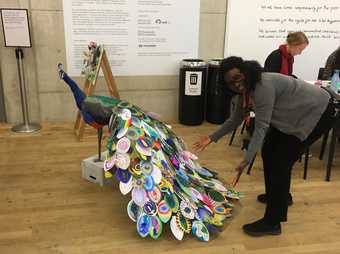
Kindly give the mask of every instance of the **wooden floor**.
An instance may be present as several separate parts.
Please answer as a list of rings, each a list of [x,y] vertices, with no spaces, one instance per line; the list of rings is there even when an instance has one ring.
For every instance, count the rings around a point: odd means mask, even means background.
[[[325,162],[317,159],[319,145],[313,146],[308,181],[302,180],[302,164],[298,162],[294,169],[292,189],[295,204],[289,209],[289,221],[283,224],[283,235],[253,238],[244,234],[241,229],[242,224],[254,221],[263,215],[264,205],[256,203],[256,195],[263,191],[263,174],[260,161],[258,158],[250,175],[243,175],[238,187],[244,196],[232,220],[227,223],[224,231],[207,243],[198,242],[194,237],[187,237],[181,242],[175,240],[167,227],[160,240],[142,239],[137,235],[134,223],[127,217],[126,208],[129,198],[121,195],[116,185],[112,188],[108,186],[102,187],[86,181],[81,178],[80,162],[85,158],[96,153],[96,132],[87,128],[84,141],[78,142],[72,134],[72,124],[44,124],[42,131],[36,134],[14,134],[9,131],[10,125],[0,125],[0,254],[48,254],[125,253],[158,253],[201,253],[210,254],[215,253],[266,254],[277,253],[340,254],[340,160],[336,159],[333,167],[331,183],[324,181],[325,171]],[[240,139],[236,138],[233,146],[229,147],[225,138],[199,155],[201,164],[217,171],[224,180],[231,181],[234,175],[233,168],[241,158]],[[198,127],[188,127],[174,124],[173,129],[190,145],[201,135],[209,133],[217,127],[208,123]]]

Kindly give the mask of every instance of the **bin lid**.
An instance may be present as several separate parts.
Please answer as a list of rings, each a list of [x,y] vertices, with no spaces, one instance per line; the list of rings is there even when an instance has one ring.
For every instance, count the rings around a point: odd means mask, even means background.
[[[211,65],[216,66],[220,66],[221,62],[223,59],[212,59],[208,61],[208,64]]]
[[[183,59],[181,62],[181,67],[206,67],[207,65],[207,64],[204,60],[200,59]]]

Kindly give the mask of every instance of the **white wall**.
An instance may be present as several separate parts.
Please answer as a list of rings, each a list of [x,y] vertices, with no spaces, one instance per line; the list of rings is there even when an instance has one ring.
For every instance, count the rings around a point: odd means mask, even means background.
[[[26,82],[29,92],[29,108],[31,120],[59,122],[64,121],[74,121],[76,111],[72,96],[65,85],[57,78],[56,67],[57,62],[66,62],[64,30],[62,0],[0,0],[0,7],[25,8],[29,9],[33,48],[24,50],[25,57],[24,62],[25,66]],[[115,77],[121,97],[148,110],[159,112],[164,120],[177,121],[178,87],[178,76],[130,76],[128,77]],[[210,59],[223,56],[226,9],[226,0],[201,0],[199,42],[199,58]],[[0,28],[0,66],[5,96],[8,122],[20,122],[22,119],[16,62],[14,54],[14,49],[4,48],[2,30]],[[108,94],[102,78],[96,89],[96,94]],[[76,78],[76,82],[83,83],[82,78]]]

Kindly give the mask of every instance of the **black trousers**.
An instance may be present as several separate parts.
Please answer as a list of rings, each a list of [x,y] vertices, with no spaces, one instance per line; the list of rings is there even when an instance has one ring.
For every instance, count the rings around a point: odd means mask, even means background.
[[[262,150],[262,156],[264,172],[266,194],[267,196],[267,204],[264,218],[267,223],[272,224],[277,224],[283,221],[287,221],[288,204],[287,203],[290,186],[292,168],[294,164],[305,150],[309,146],[322,136],[327,131],[332,127],[335,122],[335,109],[334,105],[330,103],[309,136],[303,142],[294,136],[286,134],[271,126],[266,135]]]

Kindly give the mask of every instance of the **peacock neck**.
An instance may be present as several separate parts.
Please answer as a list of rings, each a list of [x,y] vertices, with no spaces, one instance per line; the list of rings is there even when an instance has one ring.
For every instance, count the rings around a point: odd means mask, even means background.
[[[78,108],[79,109],[81,110],[81,106],[86,97],[85,93],[80,89],[76,82],[69,77],[66,73],[64,73],[63,80],[67,83],[70,88],[72,92]]]

